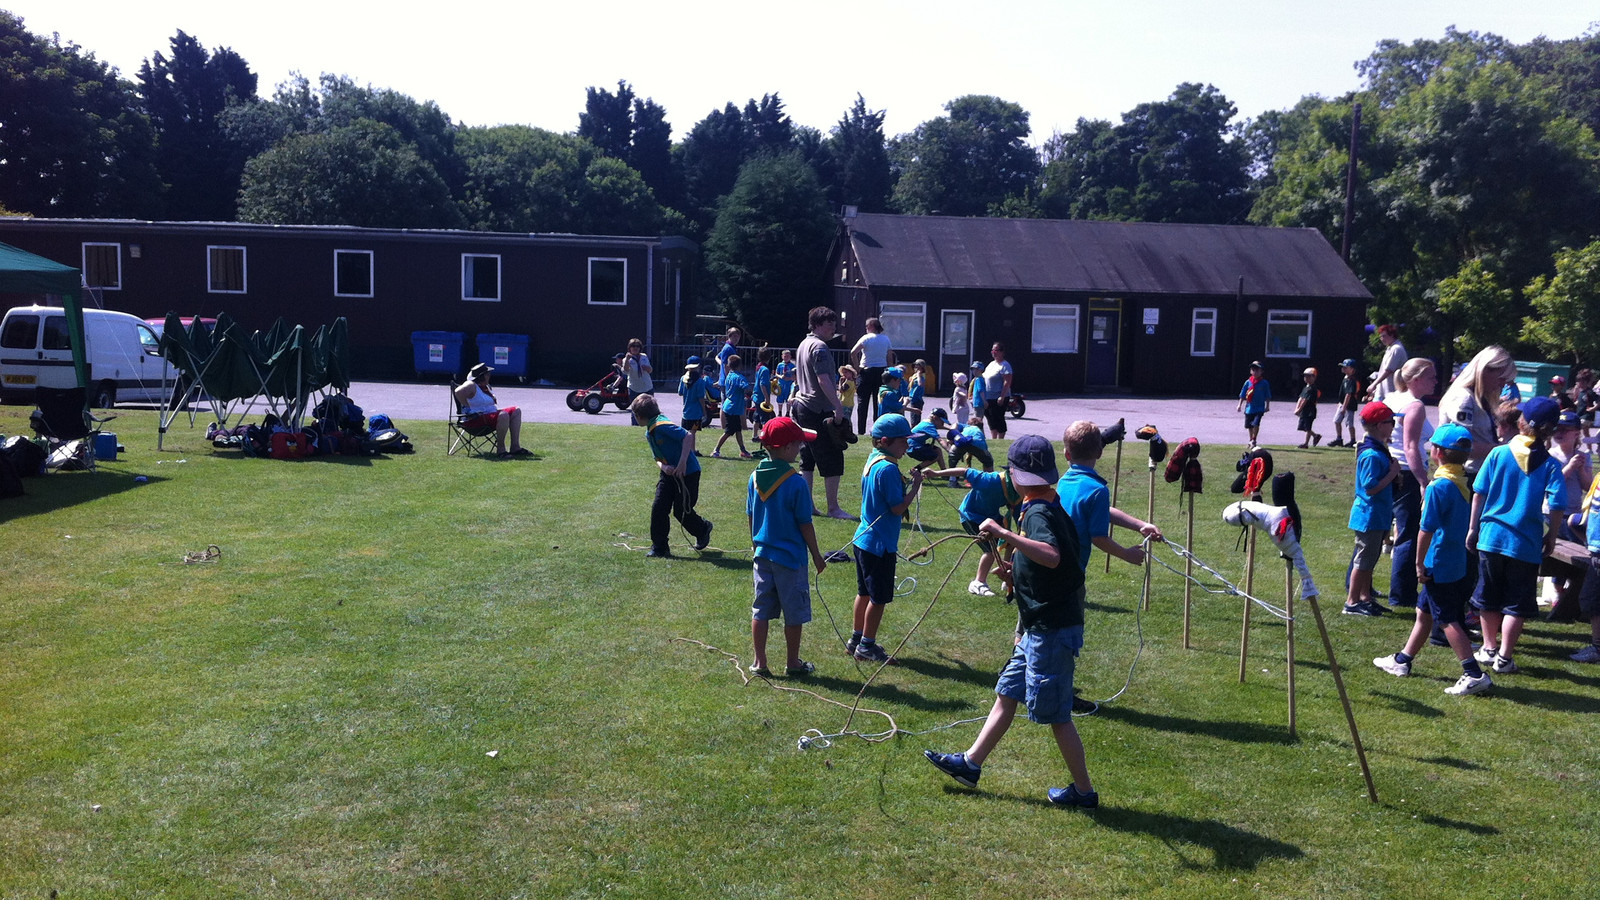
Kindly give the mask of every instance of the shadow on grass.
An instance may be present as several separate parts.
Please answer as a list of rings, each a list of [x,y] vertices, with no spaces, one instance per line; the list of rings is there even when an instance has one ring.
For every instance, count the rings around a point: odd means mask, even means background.
[[[0,501],[0,523],[46,513],[131,490],[161,483],[168,479],[119,466],[113,467],[103,463],[93,472],[53,472],[44,476],[23,479],[24,495]],[[147,482],[142,484],[133,480],[139,475],[145,475]]]
[[[1503,833],[1495,826],[1450,819],[1430,814],[1418,815],[1418,820],[1434,826],[1462,831],[1482,836],[1497,835]],[[1407,812],[1397,808],[1397,812]]]
[[[1296,744],[1286,727],[1247,722],[1229,721],[1215,721],[1151,713],[1114,706],[1102,706],[1096,716],[1140,727],[1171,732],[1203,735],[1241,743]]]
[[[1373,691],[1372,696],[1383,699],[1391,709],[1403,713],[1425,718],[1440,718],[1444,716],[1443,711],[1414,699],[1382,691]]]
[[[1416,761],[1426,764],[1440,765],[1470,771],[1481,771],[1485,767],[1471,761],[1453,757],[1443,756],[1423,757],[1413,757]]]
[[[1503,680],[1495,683],[1491,695],[1501,697],[1509,701],[1556,711],[1590,714],[1600,713],[1600,699],[1561,691],[1512,685],[1507,685]]]
[[[937,712],[968,711],[974,708],[971,699],[936,700],[892,684],[875,683],[867,689],[862,701],[862,707],[874,708],[889,704],[895,704],[920,711]],[[835,697],[848,705],[860,690],[862,681],[871,672],[868,668],[859,679],[818,675],[811,675],[802,686],[817,690],[827,690],[843,696]]]
[[[939,654],[940,662],[919,657],[901,659],[900,668],[933,678],[962,682],[991,689],[995,684],[998,672],[976,669],[959,660],[954,659],[944,654]]]

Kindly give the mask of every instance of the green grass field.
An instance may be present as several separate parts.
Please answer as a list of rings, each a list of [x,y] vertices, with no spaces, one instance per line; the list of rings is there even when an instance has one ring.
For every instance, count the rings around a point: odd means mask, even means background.
[[[1114,695],[1144,641],[1128,692],[1079,724],[1103,807],[1092,813],[1051,808],[1043,791],[1068,780],[1047,729],[1019,720],[987,766],[980,791],[964,790],[923,762],[921,749],[964,750],[977,725],[872,743],[851,737],[801,752],[801,734],[842,730],[848,710],[738,675],[749,659],[750,570],[742,507],[748,463],[706,459],[701,511],[718,523],[713,552],[697,557],[679,532],[673,561],[643,558],[654,470],[637,429],[536,425],[532,462],[444,457],[442,423],[403,423],[420,452],[391,458],[275,462],[216,452],[185,425],[156,453],[153,412],[125,412],[113,424],[130,453],[99,471],[28,480],[28,496],[0,504],[0,897],[1381,897],[1450,896],[1568,898],[1596,896],[1600,670],[1567,661],[1587,629],[1532,622],[1517,659],[1523,670],[1483,697],[1445,696],[1460,669],[1446,649],[1427,647],[1408,680],[1378,672],[1369,659],[1398,649],[1410,621],[1339,616],[1351,455],[1335,450],[1278,452],[1277,468],[1297,470],[1313,568],[1381,801],[1370,804],[1313,619],[1297,622],[1298,735],[1288,733],[1283,623],[1255,614],[1245,684],[1238,683],[1241,601],[1196,593],[1190,650],[1181,642],[1182,581],[1157,568],[1149,612],[1138,616],[1141,570],[1091,562],[1088,638],[1077,681],[1090,699]],[[975,553],[934,598],[961,553],[952,540],[924,568],[901,564],[917,585],[887,610],[882,638],[892,649],[926,610],[897,667],[878,676],[862,703],[915,733],[986,713],[1015,614],[1003,601],[966,595]],[[847,629],[854,570],[845,564],[824,572],[804,654],[819,666],[806,688],[849,705],[871,669],[844,658],[829,617]],[[1245,568],[1235,531],[1219,521],[1238,448],[1207,447],[1194,550],[1237,581]],[[955,533],[958,490],[929,486],[921,509],[929,538]],[[1121,505],[1143,517],[1148,483],[1140,444],[1127,445]],[[1183,541],[1177,488],[1158,479],[1155,520]],[[1283,602],[1283,565],[1263,552],[1257,592]],[[820,524],[824,547],[844,547],[851,527]],[[0,432],[22,431],[27,409],[4,407]],[[223,551],[215,563],[180,562],[213,543]],[[883,731],[883,717],[857,714],[854,728]]]

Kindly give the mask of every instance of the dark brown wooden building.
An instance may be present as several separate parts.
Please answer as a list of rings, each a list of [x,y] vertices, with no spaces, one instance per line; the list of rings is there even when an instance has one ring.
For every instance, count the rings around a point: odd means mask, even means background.
[[[863,214],[844,218],[832,251],[832,304],[844,314],[846,339],[853,343],[870,315],[881,318],[901,360],[921,356],[936,364],[946,391],[949,372],[964,371],[975,358],[987,363],[993,342],[1005,342],[1019,391],[1056,392],[1130,391],[1138,393],[1235,395],[1252,360],[1261,360],[1280,400],[1298,395],[1303,368],[1315,365],[1324,397],[1337,390],[1340,359],[1361,356],[1366,346],[1366,306],[1372,296],[1317,230],[1261,227]]]
[[[358,377],[402,377],[412,372],[414,331],[463,332],[463,364],[475,361],[478,333],[528,335],[530,377],[593,382],[632,336],[650,343],[672,343],[694,330],[692,301],[699,258],[699,246],[683,238],[490,233],[370,228],[0,217],[0,241],[83,270],[87,287],[85,303],[151,318],[168,314],[212,316],[225,311],[249,328],[267,328],[277,317],[313,328],[342,315],[349,320],[353,367]]]

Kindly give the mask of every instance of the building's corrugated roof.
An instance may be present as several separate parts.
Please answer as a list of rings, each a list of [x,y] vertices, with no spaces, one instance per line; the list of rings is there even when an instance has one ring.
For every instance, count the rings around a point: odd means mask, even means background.
[[[1113,294],[1236,294],[1242,276],[1245,295],[1371,299],[1370,293],[1317,230],[1245,226],[861,214],[845,222],[867,286],[1049,290]]]

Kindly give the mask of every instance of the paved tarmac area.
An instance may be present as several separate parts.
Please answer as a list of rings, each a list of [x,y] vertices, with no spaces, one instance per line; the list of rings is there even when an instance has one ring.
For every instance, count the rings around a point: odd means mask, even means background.
[[[1027,397],[1027,416],[1009,420],[1008,439],[1033,432],[1059,442],[1068,423],[1085,418],[1104,426],[1124,417],[1129,431],[1153,423],[1170,445],[1194,436],[1203,444],[1242,445],[1246,439],[1242,415],[1236,411],[1237,399],[1152,397],[1128,395]],[[395,419],[445,421],[451,410],[447,386],[384,382],[356,382],[351,385],[350,397],[369,414],[384,413]],[[628,426],[632,416],[610,404],[598,416],[568,409],[564,401],[571,388],[497,384],[492,387],[501,406],[520,406],[526,424],[548,423]],[[1297,431],[1292,402],[1273,406],[1264,419],[1261,434],[1263,445],[1278,446],[1298,444],[1303,435]],[[1322,403],[1317,424],[1325,442],[1333,439],[1333,406]],[[681,408],[677,395],[657,391],[664,412],[675,417]]]

